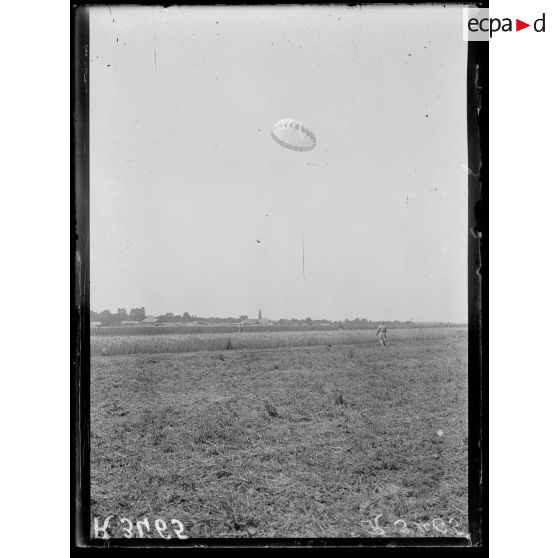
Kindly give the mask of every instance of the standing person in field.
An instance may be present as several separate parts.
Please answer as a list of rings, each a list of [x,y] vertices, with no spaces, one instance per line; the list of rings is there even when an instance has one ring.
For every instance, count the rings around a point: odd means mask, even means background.
[[[381,324],[380,324],[377,329],[376,336],[379,336],[379,341],[382,346],[386,346],[387,329],[385,325]]]

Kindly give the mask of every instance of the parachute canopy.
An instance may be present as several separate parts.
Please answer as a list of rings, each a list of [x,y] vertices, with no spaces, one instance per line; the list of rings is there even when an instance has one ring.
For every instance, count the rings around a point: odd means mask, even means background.
[[[271,133],[271,137],[280,145],[289,149],[297,151],[308,151],[313,149],[316,144],[316,137],[312,130],[303,122],[295,119],[282,119],[272,126]]]

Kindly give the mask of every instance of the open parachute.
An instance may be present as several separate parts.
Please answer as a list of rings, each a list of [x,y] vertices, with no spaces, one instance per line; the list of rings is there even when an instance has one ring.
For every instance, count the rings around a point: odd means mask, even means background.
[[[280,145],[286,148],[296,151],[311,151],[316,145],[316,137],[314,133],[304,122],[293,119],[282,119],[272,126],[271,133],[271,137]]]

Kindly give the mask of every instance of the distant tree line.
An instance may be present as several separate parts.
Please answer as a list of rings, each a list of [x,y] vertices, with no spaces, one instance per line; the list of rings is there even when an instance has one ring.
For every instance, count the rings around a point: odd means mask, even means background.
[[[117,308],[116,313],[111,313],[109,309],[98,313],[91,309],[90,316],[91,322],[97,322],[103,325],[111,326],[120,325],[124,322],[141,322],[147,317],[145,307],[133,308],[128,312],[125,308]],[[236,317],[218,318],[220,317],[199,317],[186,312],[179,314],[169,312],[155,317],[159,323],[185,323],[212,324],[234,324],[249,318],[246,314]],[[338,320],[314,319],[308,317],[304,319],[291,318],[289,319],[284,318],[272,321],[278,325],[318,326],[322,325],[325,326],[335,324],[342,324],[347,327],[371,326],[380,322],[373,321],[363,318],[346,319],[342,321]],[[384,322],[395,325],[400,324],[407,324],[412,322],[401,322],[397,321]]]
[[[145,319],[146,316],[145,308],[132,308],[128,314],[125,308],[118,308],[116,313],[111,313],[110,310],[104,310],[98,313],[92,310],[90,312],[90,320],[93,322],[99,322],[104,325],[118,325],[125,321],[135,321],[139,322]]]
[[[128,312],[125,308],[118,308],[116,313],[111,313],[109,309],[98,313],[92,310],[90,312],[90,321],[112,326],[121,324],[128,321],[133,322],[141,322],[147,317],[145,307],[133,308]],[[186,312],[180,315],[170,312],[153,317],[160,323],[186,323],[193,322],[213,324],[220,323],[236,323],[246,317],[235,318],[231,317],[225,318],[217,318],[213,317],[207,318],[201,318]]]

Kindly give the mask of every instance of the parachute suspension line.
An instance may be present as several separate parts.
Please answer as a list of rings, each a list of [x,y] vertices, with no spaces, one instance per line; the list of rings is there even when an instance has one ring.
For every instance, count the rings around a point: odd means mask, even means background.
[[[306,123],[290,118],[285,118],[276,122],[271,129],[271,137],[276,143],[283,147],[294,151],[303,152],[310,151],[314,149],[316,145],[316,136]],[[305,279],[305,264],[304,241],[304,234],[303,232],[302,245],[302,263],[303,279]]]
[[[302,265],[303,275],[303,279],[305,279],[305,254],[304,239],[304,235],[303,233],[302,242]]]

